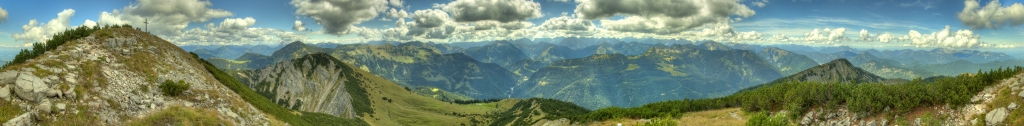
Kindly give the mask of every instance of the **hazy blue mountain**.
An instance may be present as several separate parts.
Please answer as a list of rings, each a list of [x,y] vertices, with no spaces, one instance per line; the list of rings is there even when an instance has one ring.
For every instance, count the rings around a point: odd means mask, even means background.
[[[818,63],[811,59],[806,56],[798,54],[782,49],[774,47],[765,48],[757,53],[758,55],[778,69],[781,74],[786,75],[791,75],[796,73],[818,65]]]
[[[409,42],[395,46],[388,44],[378,46],[363,44],[352,44],[340,45],[332,49],[322,48],[305,44],[300,42],[295,42],[286,46],[271,56],[275,61],[289,60],[293,57],[320,52],[326,53],[345,63],[370,72],[404,86],[411,87],[425,86],[436,87],[444,90],[469,96],[478,99],[501,98],[508,97],[510,88],[520,81],[520,77],[497,64],[480,62],[463,53],[442,54],[435,46],[420,42]]]
[[[506,41],[498,41],[484,46],[465,49],[464,53],[477,60],[483,62],[490,63],[494,63],[503,66],[508,66],[512,64],[517,61],[529,58],[522,51],[511,43]]]
[[[723,96],[743,88],[767,82],[782,77],[771,64],[763,60],[751,51],[726,49],[707,50],[695,45],[690,44],[668,46],[656,45],[642,55],[628,56],[621,54],[596,54],[583,58],[561,60],[553,62],[546,67],[541,68],[526,81],[515,89],[519,97],[539,97],[559,99],[572,102],[588,108],[598,108],[610,106],[622,106],[626,107],[664,100],[690,98],[703,98]]]
[[[987,71],[990,70],[997,69],[1001,67],[1024,66],[1024,61],[1020,60],[1015,60],[997,61],[982,63],[974,63],[969,61],[963,60],[958,60],[952,62],[941,64],[909,64],[905,66],[908,68],[925,70],[928,71],[933,72],[939,75],[951,76],[955,76],[964,73],[975,73],[979,70]]]
[[[995,61],[1015,60],[1014,56],[999,52],[995,52],[971,50],[956,50],[941,48],[928,51],[924,50],[912,50],[908,49],[898,50],[890,50],[880,51],[872,49],[864,51],[882,58],[893,59],[904,64],[916,63],[921,64],[943,64],[953,62],[959,60],[963,60],[978,63],[983,63]]]

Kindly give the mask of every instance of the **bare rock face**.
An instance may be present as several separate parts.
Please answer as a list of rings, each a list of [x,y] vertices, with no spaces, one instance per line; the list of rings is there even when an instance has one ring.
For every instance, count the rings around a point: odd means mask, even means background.
[[[0,73],[0,85],[6,85],[15,83],[16,79],[17,79],[18,73],[17,71],[11,70],[12,71],[7,71]]]
[[[243,83],[247,84],[253,89],[264,94],[274,94],[270,99],[288,108],[293,108],[304,111],[319,112],[345,118],[350,118],[355,117],[354,109],[351,103],[352,99],[345,86],[346,75],[342,74],[344,69],[339,61],[325,54],[313,54],[293,61],[286,61],[273,65],[264,68],[248,75],[257,78],[242,79]]]
[[[9,88],[5,85],[0,85],[0,100],[10,100],[11,96],[11,92],[10,88]]]
[[[44,98],[45,94],[49,87],[39,78],[26,71],[24,71],[19,74],[15,83],[16,85],[14,91],[17,96],[22,99],[28,101],[33,102],[37,102],[43,98]]]
[[[1004,108],[998,108],[992,111],[991,111],[987,114],[986,115],[985,119],[986,125],[994,125],[1002,123],[1006,118],[1007,115],[1008,117],[1008,111]]]

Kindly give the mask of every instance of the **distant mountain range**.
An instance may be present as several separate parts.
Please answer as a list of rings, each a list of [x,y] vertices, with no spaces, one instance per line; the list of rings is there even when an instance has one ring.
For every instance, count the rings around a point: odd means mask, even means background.
[[[768,62],[774,66],[779,69],[779,72],[785,75],[791,75],[804,70],[818,65],[818,63],[811,59],[806,56],[798,54],[785,50],[778,48],[772,47],[768,47],[770,48],[765,48],[757,53],[758,55],[762,57]]]
[[[372,44],[323,44],[313,45],[297,42],[287,44],[268,56],[255,53],[246,53],[234,59],[222,58],[212,58],[208,60],[223,69],[258,69],[271,64],[286,61],[309,54],[324,53],[359,69],[365,70],[409,88],[418,90],[419,94],[445,100],[458,99],[479,99],[521,97],[542,97],[569,101],[591,109],[609,106],[634,106],[646,103],[673,99],[718,97],[727,95],[733,92],[788,76],[802,78],[797,80],[850,80],[858,82],[874,82],[891,80],[886,78],[910,80],[944,75],[948,76],[1006,65],[1024,64],[1018,61],[1000,61],[978,64],[963,60],[940,64],[916,64],[886,57],[900,57],[896,51],[860,50],[848,47],[814,47],[798,45],[772,45],[768,46],[706,41],[696,45],[685,42],[668,42],[681,44],[667,45],[663,43],[639,42],[615,42],[611,39],[564,38],[543,40],[558,42],[559,44],[529,40],[496,41],[491,43],[464,43],[380,42]],[[937,51],[910,51],[914,54],[941,55],[955,55],[951,58],[968,59],[985,55],[998,55],[1002,53],[972,51]],[[836,59],[843,59],[843,63],[834,63]],[[822,66],[833,66],[827,68],[813,68]],[[801,73],[809,70],[817,73]],[[432,92],[436,88],[440,93]]]
[[[402,85],[411,87],[424,86],[430,86],[480,99],[499,98],[508,98],[510,93],[508,90],[519,82],[520,77],[497,64],[480,62],[463,53],[441,54],[439,50],[428,44],[417,42],[411,42],[396,46],[388,45],[379,46],[360,44],[341,45],[334,48],[322,48],[305,44],[300,42],[295,42],[288,45],[274,53],[271,57],[277,62],[287,60],[293,57],[316,53],[326,53],[346,63],[357,67]]]
[[[734,50],[726,48],[717,48],[713,51],[703,47],[717,43],[711,42],[701,46],[688,44],[668,46],[656,45],[643,54],[632,56],[628,56],[621,54],[597,54],[583,58],[556,61],[542,68],[532,75],[529,80],[516,87],[514,92],[520,93],[519,97],[539,97],[559,99],[572,102],[591,109],[611,106],[622,106],[626,107],[640,105],[647,103],[672,99],[717,97],[726,95],[743,88],[770,81],[782,77],[773,66],[759,57],[755,53],[745,50]]]
[[[204,59],[218,58],[231,59],[235,59],[247,53],[254,53],[264,55],[270,55],[274,52],[280,49],[283,45],[272,46],[264,45],[227,45],[225,46],[182,46],[181,48],[185,49],[188,51],[195,53]]]

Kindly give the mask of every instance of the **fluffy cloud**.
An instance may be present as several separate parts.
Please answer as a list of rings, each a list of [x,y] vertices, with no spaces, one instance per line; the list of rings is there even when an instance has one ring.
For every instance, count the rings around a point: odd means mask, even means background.
[[[877,36],[877,40],[880,42],[886,43],[893,42],[897,42],[893,40],[897,39],[892,35],[888,33],[883,33]]]
[[[575,11],[580,18],[587,19],[596,19],[609,18],[619,14],[630,16],[625,19],[619,20],[601,20],[602,26],[610,30],[645,33],[668,34],[680,32],[711,23],[719,23],[728,22],[733,15],[745,18],[756,14],[753,10],[735,0],[630,0],[577,0],[578,5]]]
[[[449,22],[450,22],[450,20],[449,15],[445,12],[440,10],[434,9],[429,9],[425,10],[419,10],[415,11],[413,15],[412,14],[413,19],[416,24],[416,26],[427,28],[431,28],[440,26]]]
[[[189,29],[178,36],[168,37],[168,40],[180,45],[227,45],[250,44],[274,44],[282,42],[303,41],[307,39],[304,35],[302,35],[278,29],[264,28],[249,28],[255,23],[255,19],[249,17],[245,18],[232,18],[226,19],[218,25],[211,23],[207,25],[205,29],[199,28]]]
[[[98,26],[98,23],[94,21],[87,19],[82,25],[82,26],[91,27]]]
[[[562,33],[567,34],[582,35],[586,35],[593,34],[598,28],[594,25],[592,21],[588,20],[580,19],[576,17],[572,17],[563,15],[559,17],[555,17],[545,21],[539,26],[539,30],[550,31]]]
[[[6,21],[8,17],[8,13],[5,9],[1,8],[0,9],[0,23],[4,22]]]
[[[919,47],[935,47],[958,48],[969,48],[978,47],[983,44],[979,41],[980,35],[975,34],[970,30],[959,30],[954,33],[950,31],[950,27],[946,26],[943,30],[929,34],[922,34],[915,30],[911,30],[908,35],[899,38],[899,39],[909,41],[911,45]]]
[[[402,7],[403,1],[399,0],[388,0],[388,2],[391,6],[398,7]]]
[[[221,22],[219,26],[210,29],[217,31],[228,33],[236,33],[241,31],[246,30],[247,27],[254,25],[256,21],[252,18],[251,17],[248,17],[244,18],[228,18]]]
[[[869,42],[874,41],[875,37],[876,36],[871,35],[866,29],[862,29],[859,34],[859,38],[857,40],[865,42]]]
[[[724,23],[714,24],[707,26],[696,34],[707,40],[739,42],[761,40],[761,37],[765,35],[754,31],[744,32],[736,32],[730,25]]]
[[[404,18],[408,16],[408,13],[404,10],[397,10],[393,8],[391,8],[386,14],[386,16],[393,18]]]
[[[495,21],[480,21],[472,24],[474,24],[474,29],[477,30],[492,30],[496,29],[517,30],[526,28],[530,28],[536,25],[532,24],[534,23],[520,21],[518,22],[513,22],[503,23]]]
[[[102,24],[130,24],[134,26],[143,26],[147,17],[150,23],[148,29],[153,33],[159,35],[164,35],[173,36],[181,34],[184,29],[192,22],[205,22],[210,19],[231,16],[232,13],[224,10],[208,8],[213,5],[209,1],[191,0],[174,0],[170,1],[164,0],[137,0],[135,4],[124,7],[122,10],[115,10],[112,12],[101,12],[98,22]]]
[[[752,2],[752,4],[759,7],[763,7],[767,5],[768,1],[769,0],[754,0],[756,1]]]
[[[628,32],[646,33],[665,34],[674,34],[689,30],[692,28],[701,26],[705,23],[714,22],[718,22],[709,20],[717,20],[724,21],[724,19],[700,18],[695,18],[677,19],[665,17],[651,17],[647,18],[638,16],[631,16],[620,20],[600,20],[602,27],[609,30]],[[703,22],[701,23],[695,23],[697,22]]]
[[[22,26],[23,33],[19,34],[15,33],[10,36],[16,40],[27,42],[25,43],[43,42],[49,39],[53,35],[57,33],[65,30],[69,28],[70,18],[75,14],[75,10],[70,9],[66,9],[56,15],[59,17],[51,20],[44,24],[41,24],[35,19],[30,20],[28,24]]]
[[[298,20],[296,20],[294,24],[292,29],[298,31],[306,31],[308,30],[305,26],[302,21]]]
[[[842,42],[849,39],[849,38],[845,36],[845,33],[846,29],[844,28],[840,28],[832,29],[826,28],[822,30],[816,29],[815,28],[812,32],[806,33],[805,32],[804,36],[803,40],[811,42],[821,42],[827,44],[831,44],[837,42]]]
[[[346,34],[353,24],[360,23],[377,17],[379,13],[386,11],[388,8],[388,0],[292,0],[290,3],[297,9],[295,13],[297,14],[306,16],[315,20],[316,22],[324,27],[324,32],[328,34],[339,35]]]
[[[995,29],[1005,26],[1016,26],[1024,24],[1024,6],[1020,3],[1015,3],[1007,7],[1003,7],[998,0],[993,0],[983,7],[982,8],[977,0],[966,0],[964,9],[960,12],[958,12],[958,19],[965,25],[969,26],[974,29],[992,28]]]
[[[443,10],[449,12],[451,14],[455,21],[464,22],[471,22],[488,20],[501,22],[503,23],[517,21],[523,21],[529,18],[534,18],[543,16],[541,9],[540,4],[531,0],[457,0],[442,6]]]

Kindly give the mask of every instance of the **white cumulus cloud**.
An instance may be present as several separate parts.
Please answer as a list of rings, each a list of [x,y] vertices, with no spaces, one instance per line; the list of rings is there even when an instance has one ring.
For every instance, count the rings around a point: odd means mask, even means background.
[[[875,37],[876,36],[871,35],[866,29],[862,29],[859,34],[859,38],[857,40],[864,42],[870,42],[874,41]]]
[[[849,39],[849,38],[845,36],[845,33],[846,29],[844,28],[840,28],[832,29],[826,28],[822,30],[816,29],[815,28],[812,32],[806,33],[805,32],[804,36],[803,40],[811,42],[819,42],[827,44],[832,44],[838,42],[842,42]]]
[[[580,19],[576,17],[572,17],[564,15],[559,17],[555,17],[545,21],[539,27],[540,30],[557,32],[567,34],[582,35],[586,35],[593,34],[598,29],[591,20]]]
[[[1004,26],[1018,26],[1024,23],[1024,6],[1020,3],[1015,3],[1007,7],[1003,7],[998,0],[993,0],[983,7],[982,8],[977,0],[966,0],[964,9],[960,12],[958,12],[958,19],[965,25],[969,26],[974,29],[979,29],[988,28],[997,29]]]
[[[12,38],[19,41],[23,41],[27,43],[42,42],[46,41],[56,33],[64,31],[68,28],[70,28],[70,18],[75,15],[75,10],[71,9],[66,9],[61,12],[57,14],[57,18],[51,20],[44,24],[41,24],[35,19],[30,20],[29,23],[22,26],[23,33],[19,34],[18,33],[12,34]]]
[[[409,14],[404,10],[397,10],[393,8],[392,8],[386,13],[386,17],[387,16],[391,18],[404,18],[408,16]]]
[[[896,40],[895,36],[892,35],[888,33],[883,33],[877,36],[877,40],[880,42],[886,43],[893,42],[897,42],[893,40]]]
[[[250,17],[245,18],[232,18],[226,19],[217,25],[213,23],[207,24],[205,28],[196,28],[190,29],[177,36],[167,37],[168,40],[180,45],[229,45],[252,44],[274,44],[282,42],[303,41],[307,39],[304,35],[302,35],[278,29],[268,28],[252,28],[256,20]]]
[[[5,9],[1,8],[0,9],[0,23],[4,22],[6,21],[8,17],[8,13]]]
[[[82,26],[91,27],[98,26],[98,23],[94,21],[88,19],[86,20],[85,20],[83,24],[82,25]]]
[[[668,34],[677,33],[707,24],[714,23],[723,23],[727,22],[731,19],[739,20],[747,17],[753,16],[756,12],[735,0],[577,0],[578,4],[575,12],[580,18],[587,19],[599,19],[608,18],[618,15],[625,15],[630,17],[619,20],[601,20],[601,26],[610,30],[644,33]],[[739,17],[735,18],[729,18],[734,15]]]
[[[388,0],[292,0],[290,3],[297,9],[295,13],[299,15],[303,15],[313,19],[319,24],[323,26],[323,31],[328,34],[339,35],[346,34],[352,25],[373,19],[378,16],[378,14],[387,10],[388,8]]]
[[[980,41],[980,35],[975,34],[970,30],[959,30],[955,32],[951,32],[950,27],[946,26],[944,29],[930,34],[923,34],[915,30],[911,30],[907,35],[899,38],[899,39],[909,41],[911,45],[919,47],[934,47],[957,48],[969,48],[978,47],[983,44]]]
[[[442,6],[444,11],[449,12],[455,21],[464,22],[471,22],[488,20],[502,22],[523,21],[530,18],[535,18],[543,16],[541,9],[540,4],[531,0],[457,0]]]
[[[398,7],[402,7],[403,3],[403,1],[399,0],[388,0],[388,2],[391,6]]]
[[[294,23],[294,24],[292,29],[298,31],[306,31],[308,30],[305,26],[302,21],[298,20],[297,19]]]
[[[447,13],[443,11],[435,9],[429,9],[425,10],[419,10],[415,11],[412,17],[417,26],[427,28],[431,28],[440,26],[449,22],[450,22],[451,19]]]
[[[149,31],[158,35],[175,36],[181,34],[188,24],[194,22],[205,22],[211,19],[225,17],[233,15],[231,12],[219,9],[208,8],[213,5],[209,1],[191,0],[137,0],[134,4],[127,6],[120,10],[114,10],[111,12],[101,12],[98,23],[105,25],[124,24],[129,24],[133,26],[144,26],[147,18],[149,22],[148,26]]]

